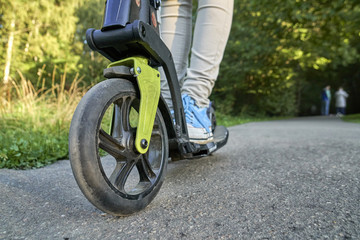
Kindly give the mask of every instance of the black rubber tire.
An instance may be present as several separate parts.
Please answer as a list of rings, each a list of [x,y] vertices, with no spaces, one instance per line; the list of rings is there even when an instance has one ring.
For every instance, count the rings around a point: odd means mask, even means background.
[[[100,132],[100,127],[103,116],[107,108],[118,99],[125,96],[139,96],[136,92],[134,85],[130,81],[123,79],[109,79],[98,84],[88,91],[78,105],[72,120],[69,135],[69,149],[71,166],[76,180],[83,193],[90,202],[102,211],[118,216],[125,216],[139,211],[143,209],[152,201],[159,191],[163,182],[166,171],[168,156],[168,139],[165,124],[159,109],[157,111],[156,122],[162,135],[160,138],[161,144],[161,150],[155,152],[156,158],[161,158],[161,162],[157,170],[156,178],[148,184],[151,186],[141,193],[131,195],[121,191],[111,183],[104,171],[99,153]],[[149,151],[152,151],[151,145],[150,141]]]

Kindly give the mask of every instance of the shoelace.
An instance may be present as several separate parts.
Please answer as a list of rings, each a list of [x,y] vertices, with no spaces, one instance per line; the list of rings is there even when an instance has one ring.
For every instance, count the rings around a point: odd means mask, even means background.
[[[203,118],[195,107],[195,103],[193,99],[187,95],[183,95],[182,97],[184,109],[184,112],[186,117],[186,121],[189,122],[193,123],[193,119],[192,116],[194,116],[198,121],[206,130],[206,131],[210,133],[210,131],[209,127],[205,125],[202,121]]]

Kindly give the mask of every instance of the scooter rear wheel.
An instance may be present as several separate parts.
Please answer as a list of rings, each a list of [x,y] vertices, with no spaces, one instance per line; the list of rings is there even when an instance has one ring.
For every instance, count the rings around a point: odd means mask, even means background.
[[[146,154],[141,154],[136,151],[134,145],[137,122],[137,116],[139,108],[139,95],[130,81],[122,79],[109,79],[98,84],[87,92],[77,107],[72,120],[69,136],[69,147],[71,166],[76,180],[80,188],[89,201],[102,211],[119,216],[129,215],[143,209],[152,201],[159,191],[164,179],[168,158],[168,140],[165,123],[158,108],[150,142],[149,149]],[[100,157],[107,154],[107,157]]]

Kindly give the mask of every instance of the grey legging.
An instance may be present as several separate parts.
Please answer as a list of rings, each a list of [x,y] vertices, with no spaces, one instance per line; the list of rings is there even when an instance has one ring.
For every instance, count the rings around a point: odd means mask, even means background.
[[[191,45],[192,29],[192,0],[163,0],[161,10],[161,35],[165,43],[173,54],[175,65],[183,94],[187,94],[193,98],[199,107],[207,107],[209,103],[208,97],[209,97],[218,75],[220,66],[230,31],[232,19],[234,0],[199,0],[191,52],[190,65],[187,63]],[[162,69],[160,69],[162,77],[161,86],[162,94],[170,108],[172,108],[171,94]]]

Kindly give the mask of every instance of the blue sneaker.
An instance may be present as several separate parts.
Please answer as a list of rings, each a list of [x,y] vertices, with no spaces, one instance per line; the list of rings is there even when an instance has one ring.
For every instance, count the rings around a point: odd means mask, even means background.
[[[213,141],[213,136],[211,126],[211,122],[207,114],[208,108],[200,108],[196,106],[195,101],[191,97],[186,94],[182,95],[182,99],[187,125],[189,137],[189,141],[201,144],[205,144]]]

